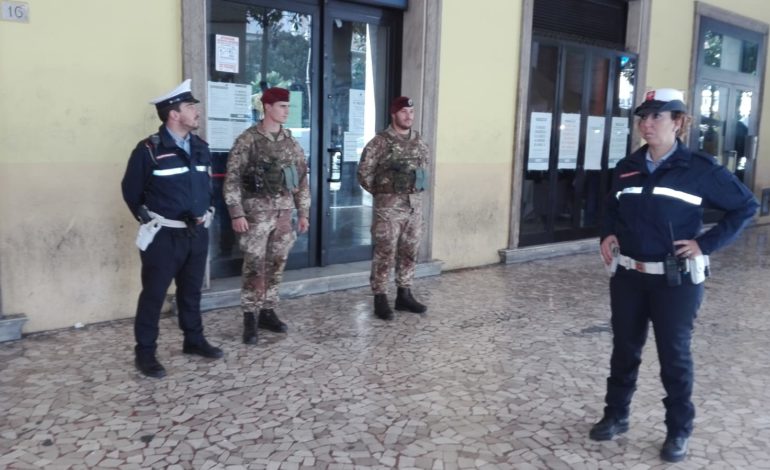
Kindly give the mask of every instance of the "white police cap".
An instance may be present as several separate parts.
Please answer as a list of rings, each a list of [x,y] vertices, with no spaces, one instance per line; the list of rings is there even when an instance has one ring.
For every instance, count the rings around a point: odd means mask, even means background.
[[[191,79],[186,79],[174,89],[169,92],[150,101],[149,103],[155,105],[158,110],[168,107],[177,103],[186,102],[198,103],[199,101],[192,96],[191,89]]]
[[[663,88],[648,91],[645,96],[645,100],[633,111],[636,115],[641,116],[655,112],[672,111],[688,112],[684,100],[684,92],[671,88]]]

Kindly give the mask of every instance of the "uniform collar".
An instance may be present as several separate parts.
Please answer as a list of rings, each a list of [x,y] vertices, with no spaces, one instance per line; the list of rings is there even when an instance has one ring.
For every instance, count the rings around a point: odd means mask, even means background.
[[[265,130],[263,127],[263,123],[261,120],[256,127],[257,132],[272,141],[276,141],[284,139],[286,136],[285,132],[285,128],[281,125],[276,138],[273,133]]]
[[[672,154],[666,158],[666,160],[660,164],[659,168],[684,167],[688,167],[692,157],[691,152],[688,147],[683,144],[678,138],[676,148]],[[642,168],[645,173],[649,173],[647,169],[646,156],[648,152],[648,145],[644,145],[628,157],[637,167]]]

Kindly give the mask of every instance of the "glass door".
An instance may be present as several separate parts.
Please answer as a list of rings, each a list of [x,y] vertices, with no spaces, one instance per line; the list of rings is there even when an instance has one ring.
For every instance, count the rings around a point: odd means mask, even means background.
[[[764,65],[764,38],[762,34],[706,17],[702,17],[700,23],[696,86],[692,93],[694,122],[690,134],[689,146],[714,156],[717,161],[731,171],[749,188],[753,188],[753,170],[755,166],[761,81]],[[715,222],[721,218],[721,211],[707,210],[704,214],[704,222]]]
[[[267,87],[282,87],[290,90],[290,114],[285,126],[299,142],[304,151],[311,174],[310,184],[312,201],[317,200],[317,186],[312,178],[317,171],[314,164],[318,137],[313,124],[317,119],[314,88],[316,84],[317,50],[313,46],[318,34],[317,9],[297,2],[244,2],[225,0],[213,0],[210,5],[208,38],[209,42],[207,105],[207,136],[212,152],[212,179],[216,213],[211,233],[210,268],[212,278],[241,275],[242,258],[222,194],[228,153],[234,141],[243,130],[259,122],[262,118],[261,94]],[[287,261],[287,268],[310,266],[314,258],[317,234],[311,230],[298,236]],[[311,228],[318,222],[311,209],[310,222]]]
[[[635,58],[618,51],[542,38],[533,41],[532,65],[529,96],[527,158],[522,190],[520,245],[524,246],[585,238],[596,235],[604,206],[604,196],[608,190],[610,174],[618,160],[627,155],[635,78]]]
[[[380,9],[347,6],[343,8],[332,5],[326,12],[324,24],[323,145],[324,158],[321,197],[321,265],[371,259],[371,241],[372,197],[357,182],[357,169],[362,149],[373,136],[388,125],[387,104],[397,85],[391,78],[390,70],[399,70],[394,64],[395,39],[398,35],[394,33],[395,15]]]
[[[372,197],[357,184],[356,171],[362,148],[375,133],[388,125],[387,104],[399,88],[400,67],[397,58],[400,47],[401,11],[330,0],[208,0],[208,71],[206,133],[212,151],[214,199],[217,210],[211,234],[210,269],[212,278],[239,276],[241,271],[242,257],[222,195],[227,158],[235,138],[244,130],[262,120],[261,94],[268,87],[282,87],[290,90],[290,114],[285,126],[300,143],[308,163],[311,195],[310,230],[298,236],[287,261],[287,270],[371,259],[371,237]]]

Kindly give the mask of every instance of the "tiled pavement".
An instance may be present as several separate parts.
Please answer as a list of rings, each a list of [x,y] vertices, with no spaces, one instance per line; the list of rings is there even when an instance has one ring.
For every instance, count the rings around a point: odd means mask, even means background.
[[[226,350],[225,360],[210,361],[181,354],[181,335],[172,317],[163,318],[159,355],[170,374],[162,381],[140,377],[132,366],[132,322],[124,321],[29,336],[21,341],[0,345],[0,468],[188,468],[351,469],[355,468],[486,469],[501,468],[518,469],[669,468],[657,458],[664,435],[662,393],[652,338],[648,342],[633,408],[631,431],[614,441],[599,443],[587,439],[589,427],[600,415],[610,352],[607,280],[596,253],[514,265],[451,272],[418,282],[415,291],[431,307],[426,317],[400,313],[391,324],[375,320],[370,313],[371,298],[365,288],[284,301],[278,313],[291,325],[289,335],[263,333],[256,348],[240,344],[241,318],[237,308],[208,312],[204,317],[208,337]],[[670,468],[770,469],[770,225],[749,229],[737,244],[713,257],[713,278],[707,281],[707,296],[697,322],[694,342],[697,420],[689,459]]]

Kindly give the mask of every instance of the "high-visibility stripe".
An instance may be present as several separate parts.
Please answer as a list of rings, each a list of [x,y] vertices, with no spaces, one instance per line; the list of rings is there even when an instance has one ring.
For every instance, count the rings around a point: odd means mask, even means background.
[[[702,201],[701,197],[684,192],[665,187],[657,187],[653,189],[653,194],[666,196],[678,199],[694,205],[700,205]]]
[[[154,158],[159,159],[160,159],[177,156],[176,153],[167,153],[165,154],[159,155]]]
[[[616,193],[616,198],[619,199],[622,194],[641,194],[644,188],[640,187],[627,187]]]
[[[700,206],[702,201],[701,197],[681,191],[665,187],[654,187],[651,194],[658,196],[665,196],[681,200],[694,205]],[[644,188],[640,187],[627,187],[616,193],[616,198],[620,199],[621,195],[628,194],[642,194]]]
[[[186,173],[190,169],[187,167],[179,167],[175,168],[155,170],[154,169],[153,174],[157,176],[168,176]]]
[[[196,167],[195,165],[195,169],[200,172],[208,172],[208,166],[201,165],[197,165]]]

